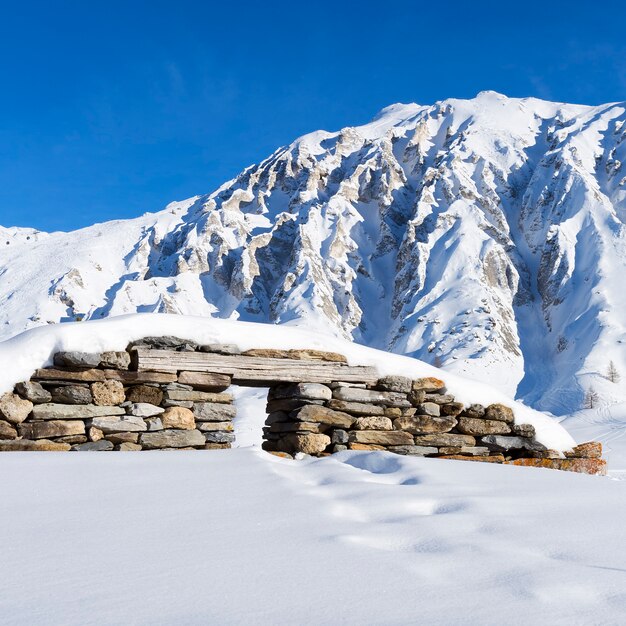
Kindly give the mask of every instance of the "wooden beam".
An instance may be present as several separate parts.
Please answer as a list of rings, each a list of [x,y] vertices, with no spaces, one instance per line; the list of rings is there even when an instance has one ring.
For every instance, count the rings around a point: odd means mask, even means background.
[[[132,352],[133,367],[138,371],[175,372],[181,371],[198,372],[208,372],[232,376],[234,384],[256,385],[284,382],[315,382],[328,383],[335,381],[366,383],[375,383],[379,377],[376,368],[367,366],[349,366],[341,363],[316,360],[271,358],[236,355],[224,355],[213,353],[193,352],[147,349],[139,347]]]

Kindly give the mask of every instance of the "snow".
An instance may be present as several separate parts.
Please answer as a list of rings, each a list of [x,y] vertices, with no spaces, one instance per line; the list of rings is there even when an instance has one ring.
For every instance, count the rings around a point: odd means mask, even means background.
[[[407,623],[462,624],[540,623],[563,624],[620,624],[626,609],[624,589],[626,482],[547,470],[396,456],[388,453],[342,453],[329,458],[288,461],[251,448],[205,452],[144,452],[137,454],[16,453],[0,455],[3,495],[0,506],[0,532],[3,540],[0,603],[3,624],[252,624],[388,624]]]
[[[381,375],[398,374],[415,378],[433,376],[443,378],[449,391],[461,402],[485,404],[502,403],[514,408],[517,423],[530,423],[536,428],[538,441],[551,449],[562,451],[569,449],[576,443],[556,421],[519,403],[487,385],[465,379],[440,370],[418,360],[373,349],[313,329],[174,315],[160,314],[133,314],[96,321],[68,323],[32,329],[0,344],[0,392],[10,391],[17,382],[28,379],[37,368],[51,364],[54,353],[62,350],[94,352],[125,349],[129,342],[143,337],[172,335],[201,344],[222,343],[236,344],[242,350],[254,348],[311,348],[342,353],[351,365],[374,365]]]

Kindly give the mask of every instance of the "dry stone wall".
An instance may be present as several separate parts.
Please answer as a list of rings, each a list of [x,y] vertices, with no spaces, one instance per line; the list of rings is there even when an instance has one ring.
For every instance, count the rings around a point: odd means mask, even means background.
[[[315,350],[249,350],[242,353],[233,345],[199,345],[173,337],[151,337],[130,345],[126,351],[97,353],[81,352],[57,352],[52,367],[37,370],[30,380],[16,384],[13,391],[0,396],[0,451],[50,450],[111,451],[230,448],[234,440],[235,405],[227,391],[231,383],[269,387],[263,449],[289,457],[301,453],[320,456],[346,450],[384,450],[400,454],[543,467],[595,474],[606,472],[600,443],[581,444],[564,456],[538,443],[533,426],[516,424],[512,408],[499,404],[466,406],[447,393],[444,382],[436,378],[411,379],[400,376],[378,377],[374,368],[348,365],[344,356]]]

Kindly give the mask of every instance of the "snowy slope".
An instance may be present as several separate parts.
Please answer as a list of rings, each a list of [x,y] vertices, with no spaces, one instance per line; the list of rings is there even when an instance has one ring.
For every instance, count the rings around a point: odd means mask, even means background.
[[[626,376],[626,298],[624,280],[626,265],[626,104],[590,107],[511,98],[486,91],[472,100],[447,100],[431,106],[394,105],[383,110],[370,124],[330,133],[321,131],[302,137],[208,195],[172,204],[160,213],[27,240],[20,236],[0,246],[0,337],[8,337],[33,326],[77,319],[90,319],[132,312],[167,312],[292,324],[301,322],[373,346],[413,356],[492,384],[540,409],[563,415],[579,408],[586,388],[600,383],[611,359]],[[626,401],[624,386],[610,385],[603,402]],[[13,230],[2,231],[8,241]]]

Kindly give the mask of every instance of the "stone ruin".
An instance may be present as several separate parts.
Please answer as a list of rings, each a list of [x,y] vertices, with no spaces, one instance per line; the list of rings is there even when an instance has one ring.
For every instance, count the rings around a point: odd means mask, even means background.
[[[52,450],[115,451],[190,449],[203,450],[230,448],[234,440],[233,418],[236,414],[232,396],[226,392],[232,384],[269,387],[263,450],[289,458],[299,454],[322,456],[345,450],[383,450],[399,454],[551,468],[593,474],[606,473],[599,442],[583,443],[563,455],[538,443],[532,425],[515,423],[513,409],[501,404],[465,406],[446,391],[444,382],[436,378],[379,377],[374,367],[349,366],[342,355],[314,350],[249,350],[243,353],[232,345],[201,345],[171,337],[158,337],[132,343],[126,351],[98,353],[60,352],[54,355],[54,366],[37,370],[29,380],[16,384],[13,391],[0,396],[0,451]]]

